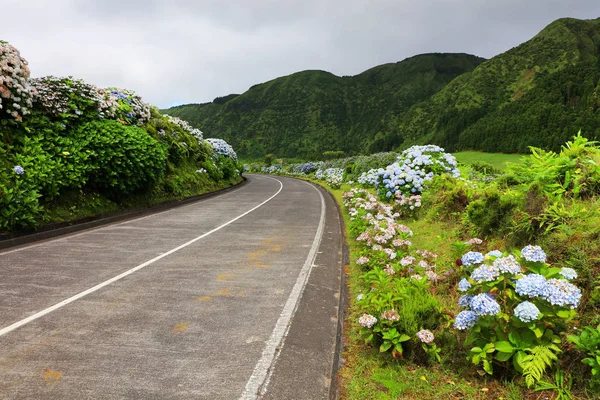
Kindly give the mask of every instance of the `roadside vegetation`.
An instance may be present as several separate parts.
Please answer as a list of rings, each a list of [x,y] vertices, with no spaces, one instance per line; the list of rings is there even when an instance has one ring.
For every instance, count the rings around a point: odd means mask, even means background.
[[[18,232],[36,229],[45,224],[72,220],[133,207],[142,207],[167,200],[178,199],[230,186],[241,180],[241,167],[232,148],[221,139],[205,139],[203,133],[179,118],[161,114],[132,91],[118,88],[98,88],[81,80],[70,77],[59,78],[51,76],[32,79],[27,62],[15,47],[0,40],[0,233]]]
[[[557,153],[534,149],[518,163],[509,164],[502,170],[483,160],[474,160],[468,165],[457,163],[454,157],[435,146],[417,146],[398,154],[384,153],[345,162],[335,161],[286,164],[275,161],[260,168],[263,172],[307,177],[327,185],[342,205],[352,260],[348,268],[350,304],[345,324],[344,365],[340,372],[340,397],[350,399],[412,399],[435,398],[476,399],[594,399],[600,397],[600,263],[598,197],[600,193],[600,147],[578,134]]]

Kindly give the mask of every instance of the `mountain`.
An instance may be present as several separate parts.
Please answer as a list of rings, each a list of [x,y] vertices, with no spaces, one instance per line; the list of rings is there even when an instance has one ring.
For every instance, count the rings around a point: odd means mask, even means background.
[[[580,130],[587,138],[600,139],[600,19],[586,20],[564,18],[555,21],[530,40],[488,60],[465,54],[423,54],[397,63],[378,66],[353,77],[339,77],[323,71],[304,71],[254,86],[245,93],[218,98],[211,103],[174,107],[166,112],[186,119],[212,136],[221,137],[232,143],[243,157],[257,158],[271,152],[280,157],[320,158],[324,151],[341,150],[348,154],[365,153],[408,147],[413,144],[435,143],[450,151],[465,150],[481,150],[493,152],[526,153],[529,145],[556,151]]]
[[[400,62],[380,65],[355,76],[339,77],[324,71],[304,71],[253,86],[246,92],[240,95],[235,94],[219,98],[210,103],[183,105],[164,110],[168,114],[185,119],[211,136],[223,138],[229,142],[242,157],[258,158],[270,153],[283,157],[320,158],[323,152],[340,150],[349,154],[379,151],[399,146],[403,140],[400,134],[390,134],[402,119],[403,115],[412,105],[424,101],[444,87],[455,78],[472,70],[485,59],[466,54],[425,54],[406,59]]]
[[[471,72],[462,75],[425,101],[411,107],[395,130],[388,132],[390,136],[401,135],[407,143],[432,142],[443,146],[449,151],[473,149],[496,152],[525,153],[530,146],[556,150],[581,129],[584,136],[600,139],[600,19],[584,20],[565,18],[553,22],[532,39],[483,63]]]

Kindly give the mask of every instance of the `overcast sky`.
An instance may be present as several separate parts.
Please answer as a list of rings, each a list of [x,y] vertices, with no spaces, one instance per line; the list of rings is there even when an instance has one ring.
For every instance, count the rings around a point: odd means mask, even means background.
[[[64,76],[71,75],[102,87],[115,86],[136,90],[145,100],[162,108],[178,104],[207,102],[218,96],[246,91],[251,85],[307,69],[321,69],[340,75],[354,75],[379,64],[398,61],[417,54],[432,52],[463,52],[490,58],[529,39],[555,19],[565,17],[588,19],[600,17],[599,0],[240,0],[0,0],[0,39],[12,43],[29,62],[33,77],[49,75]]]

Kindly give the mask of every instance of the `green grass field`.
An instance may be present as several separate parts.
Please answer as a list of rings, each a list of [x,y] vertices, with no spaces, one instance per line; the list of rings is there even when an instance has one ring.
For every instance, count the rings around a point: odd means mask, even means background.
[[[490,164],[497,169],[504,170],[507,162],[516,163],[521,163],[521,158],[525,155],[519,154],[488,153],[483,152],[471,151],[467,151],[463,152],[453,153],[453,154],[460,163],[466,164],[470,164],[477,161],[484,161]]]

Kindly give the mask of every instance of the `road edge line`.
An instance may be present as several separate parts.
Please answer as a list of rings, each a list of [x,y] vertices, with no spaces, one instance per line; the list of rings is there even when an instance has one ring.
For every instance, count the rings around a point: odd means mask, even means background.
[[[311,249],[280,315],[274,329],[263,350],[261,357],[257,363],[239,399],[244,400],[257,399],[259,395],[263,395],[273,371],[273,367],[279,356],[281,347],[282,347],[291,325],[291,321],[296,310],[311,272],[313,264],[320,246],[325,224],[326,206],[324,197],[320,190],[313,185],[306,183],[311,187],[319,194],[321,202],[321,211],[319,223]]]

